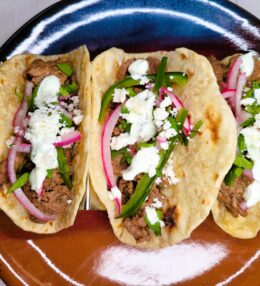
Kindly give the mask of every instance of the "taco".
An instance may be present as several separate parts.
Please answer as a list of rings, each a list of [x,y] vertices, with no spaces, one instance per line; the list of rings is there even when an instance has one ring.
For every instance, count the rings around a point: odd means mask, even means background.
[[[231,108],[236,119],[238,132],[237,143],[237,152],[236,157],[231,168],[227,174],[222,185],[216,202],[212,211],[215,222],[226,232],[235,237],[244,239],[255,237],[260,229],[260,62],[259,57],[255,52],[250,52],[243,55],[237,54],[219,61],[215,58],[210,59],[217,77],[223,96],[227,101]]]
[[[0,208],[23,230],[39,233],[53,233],[73,225],[81,201],[86,190],[88,142],[88,131],[87,127],[89,119],[90,99],[87,95],[90,81],[90,65],[89,54],[85,45],[69,53],[52,56],[43,56],[28,54],[18,55],[3,63],[0,68],[0,128],[1,132],[0,145]]]
[[[192,231],[207,217],[216,198],[222,181],[235,158],[236,140],[236,130],[235,121],[231,111],[225,101],[220,95],[218,86],[211,65],[207,59],[190,50],[182,48],[169,52],[157,52],[138,54],[127,54],[123,50],[112,48],[96,57],[92,65],[92,113],[90,167],[90,175],[94,189],[107,210],[115,235],[124,243],[143,248],[158,248],[168,246],[189,237]]]

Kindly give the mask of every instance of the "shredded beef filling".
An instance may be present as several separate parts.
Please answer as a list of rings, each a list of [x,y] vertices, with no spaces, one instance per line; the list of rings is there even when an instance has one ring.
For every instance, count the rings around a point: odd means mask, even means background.
[[[124,225],[130,234],[132,234],[137,241],[140,242],[146,241],[150,239],[151,233],[151,232],[145,221],[144,216],[145,218],[145,207],[150,205],[153,201],[156,197],[157,198],[161,201],[163,200],[163,197],[158,186],[154,185],[153,186],[150,193],[149,194],[148,198],[140,209],[135,216],[129,217],[124,219],[123,222]]]
[[[136,60],[132,59],[128,59],[127,61],[123,62],[118,71],[117,76],[118,80],[123,80],[126,76],[128,73],[128,67]],[[147,60],[149,64],[149,68],[147,74],[156,74],[158,66],[159,66],[160,62],[161,61],[157,59],[152,57],[149,57],[145,60]]]
[[[244,201],[244,197],[243,196],[247,186],[253,182],[253,179],[252,179],[247,176],[243,175],[235,179],[234,185],[230,186],[226,186],[225,183],[222,183],[220,191],[218,195],[218,200],[223,203],[224,203],[227,209],[234,217],[238,217],[238,215],[245,216],[247,215],[247,211],[240,208],[240,204]]]
[[[123,205],[127,203],[131,196],[134,192],[134,182],[132,181],[126,181],[122,178],[121,177],[118,181],[118,187],[121,192],[122,196],[122,203]]]
[[[59,215],[65,213],[69,204],[69,200],[73,199],[72,198],[72,195],[70,191],[67,186],[59,184],[57,184],[53,183],[59,181],[59,179],[55,178],[59,174],[54,174],[54,179],[50,182],[48,183],[44,181],[44,191],[42,196],[40,200],[36,192],[31,190],[30,184],[27,183],[24,187],[23,190],[26,195],[29,199],[35,206],[37,208],[44,213],[52,215]],[[45,188],[46,186],[47,184],[47,188]]]
[[[71,192],[67,186],[66,186],[62,177],[58,170],[54,170],[51,178],[46,177],[43,183],[43,194],[40,199],[35,191],[31,190],[30,184],[28,183],[22,188],[25,194],[29,199],[35,206],[37,208],[42,212],[51,215],[60,215],[65,213],[73,197]],[[71,165],[73,157],[73,148],[65,149],[64,148],[64,152],[67,160],[67,163]],[[40,223],[38,219],[30,215],[30,219],[35,222]]]
[[[68,77],[61,71],[58,69],[56,65],[58,62],[55,61],[49,62],[44,61],[40,59],[37,59],[32,62],[30,67],[27,72],[27,76],[29,80],[33,82],[36,86],[37,85],[43,80],[43,78],[49,75],[53,75],[59,78],[60,81],[62,85],[65,83]]]
[[[137,241],[140,242],[146,241],[149,240],[151,234],[149,229],[144,219],[145,213],[144,209],[140,211],[139,210],[138,214],[133,217],[129,218],[125,218],[123,222],[124,225],[130,234],[132,234]]]

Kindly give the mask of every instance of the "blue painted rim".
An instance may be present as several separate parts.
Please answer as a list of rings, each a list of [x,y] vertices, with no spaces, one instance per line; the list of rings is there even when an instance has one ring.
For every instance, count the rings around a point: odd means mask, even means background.
[[[130,15],[111,16],[79,28],[75,30],[75,36],[68,35],[51,44],[45,49],[26,48],[19,51],[23,53],[30,52],[49,54],[66,52],[82,44],[88,44],[92,57],[111,46],[118,46],[132,52],[149,51],[163,49],[172,49],[183,45],[194,49],[205,54],[211,53],[223,56],[233,52],[249,49],[259,50],[260,34],[260,21],[253,15],[231,2],[223,0],[192,0],[181,0],[167,1],[155,0],[151,2],[146,0],[132,1],[103,0],[98,1],[73,0],[75,1],[64,1],[56,3],[35,16],[19,29],[0,49],[0,60],[5,60],[24,40],[29,38],[34,28],[40,23],[52,17],[64,9],[80,3],[92,4],[73,13],[68,16],[62,17],[45,28],[37,40],[39,42],[70,24],[77,23],[77,17],[82,14],[87,19],[96,15],[101,15],[114,9],[115,14],[127,9],[135,12]],[[202,26],[205,21],[221,32],[216,33]],[[115,27],[109,33],[102,44],[102,32],[111,27]],[[223,36],[225,31],[233,35],[233,40],[227,41]],[[136,23],[144,18],[143,26],[148,26],[147,31]],[[172,27],[176,28],[176,34],[172,33],[168,36]],[[115,39],[110,40],[109,35],[114,35]],[[197,26],[196,22],[201,20],[202,24]],[[156,43],[152,42],[153,37],[157,39]],[[133,46],[133,41],[137,41],[137,45]],[[160,15],[161,10],[166,13]],[[189,22],[189,17],[194,19]],[[127,25],[123,22],[126,18]],[[148,11],[144,15],[142,11]],[[85,38],[81,39],[83,33]],[[194,28],[194,34],[191,33]]]

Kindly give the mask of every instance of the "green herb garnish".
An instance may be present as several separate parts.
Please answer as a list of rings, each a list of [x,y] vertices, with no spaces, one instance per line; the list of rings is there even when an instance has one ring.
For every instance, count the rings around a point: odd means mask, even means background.
[[[74,124],[73,123],[72,119],[65,115],[66,114],[61,114],[60,117],[61,117],[59,121],[60,123],[65,125],[66,127],[70,127]]]
[[[47,177],[50,179],[52,179],[53,175],[53,169],[48,169],[47,172]]]
[[[76,82],[74,80],[71,84],[65,85],[60,87],[59,94],[62,96],[68,96],[70,94],[74,93],[78,90],[78,86]]]
[[[129,112],[129,111],[125,105],[123,104],[122,104],[120,112],[122,113],[120,114],[128,114]]]
[[[248,127],[254,124],[255,120],[252,116],[251,118],[248,118],[247,120],[240,124],[240,128],[241,127],[243,128]]]

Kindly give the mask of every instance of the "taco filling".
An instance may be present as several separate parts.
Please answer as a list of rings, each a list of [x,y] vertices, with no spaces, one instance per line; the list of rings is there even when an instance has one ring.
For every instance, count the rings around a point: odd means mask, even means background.
[[[167,199],[161,192],[162,188],[169,185],[178,184],[179,180],[174,172],[172,152],[177,143],[187,146],[202,125],[202,121],[197,122],[195,126],[191,126],[189,112],[174,92],[174,85],[185,85],[188,80],[187,74],[182,72],[166,72],[167,62],[167,57],[163,57],[160,61],[152,56],[145,59],[131,59],[122,63],[117,74],[118,79],[105,93],[102,99],[99,117],[99,122],[104,123],[101,138],[101,150],[103,167],[106,178],[110,199],[114,200],[117,210],[117,218],[122,218],[124,226],[133,237],[139,242],[150,240],[152,232],[157,236],[161,236],[161,228],[174,228],[176,212],[174,205],[170,205]]]
[[[218,201],[224,204],[228,212],[234,217],[242,216],[246,218],[249,209],[257,204],[260,200],[260,59],[257,54],[252,52],[242,55],[236,55],[229,58],[227,63],[219,61],[212,57],[210,59],[224,98],[227,100],[233,112],[237,122],[238,137],[237,144],[237,154],[234,162],[231,168],[227,174],[219,192]]]
[[[8,158],[0,162],[0,184],[1,190],[7,189],[7,193],[13,193],[18,201],[28,212],[32,221],[42,223],[52,220],[55,220],[57,216],[65,214],[73,199],[71,190],[73,185],[73,174],[72,163],[76,142],[81,139],[81,134],[77,129],[82,120],[82,116],[81,111],[78,107],[79,100],[77,79],[70,62],[64,62],[60,60],[52,61],[45,61],[41,59],[35,59],[27,69],[24,75],[25,87],[23,95],[18,93],[21,100],[20,105],[13,119],[13,135],[8,139],[6,143],[9,149]]]

